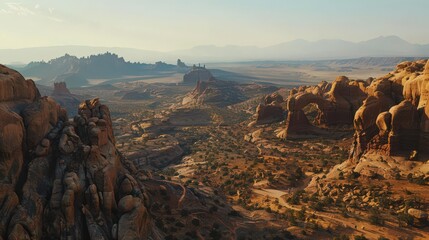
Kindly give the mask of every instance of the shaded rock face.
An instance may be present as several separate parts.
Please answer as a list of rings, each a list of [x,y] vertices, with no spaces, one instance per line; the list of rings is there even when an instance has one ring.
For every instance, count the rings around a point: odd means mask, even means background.
[[[268,124],[281,121],[284,119],[284,112],[283,105],[286,105],[282,96],[276,93],[272,93],[274,94],[267,95],[264,99],[264,103],[263,104],[259,104],[256,109],[256,120],[255,122],[257,125],[262,124]]]
[[[429,142],[429,110],[427,105],[429,97],[429,62],[424,60],[420,60],[415,62],[404,62],[399,64],[396,70],[381,78],[374,80],[367,89],[368,97],[356,113],[354,120],[355,132],[355,143],[351,155],[356,162],[363,153],[373,150],[378,150],[387,155],[408,154],[414,151],[423,153],[428,152]]]
[[[213,78],[213,76],[209,70],[208,70],[204,67],[198,67],[194,66],[191,70],[184,75],[183,79],[183,83],[189,85],[194,85],[198,83],[200,81],[208,81]]]
[[[287,110],[289,111],[286,125],[285,134],[286,138],[288,134],[301,134],[316,133],[320,131],[309,123],[307,118],[303,112],[303,108],[310,104],[316,104],[319,111],[315,121],[316,125],[326,125],[328,126],[346,124],[352,124],[354,115],[356,111],[362,104],[367,95],[365,89],[367,83],[362,81],[356,81],[350,80],[346,77],[340,75],[332,84],[325,82],[323,82],[318,85],[310,87],[301,86],[300,88],[291,90],[290,95],[287,101]]]
[[[13,94],[2,93],[0,104],[0,196],[2,204],[0,208],[0,239],[143,239],[149,237],[149,217],[143,203],[143,195],[135,180],[123,167],[116,150],[109,110],[96,99],[82,103],[79,109],[79,115],[72,121],[67,121],[67,112],[50,98],[40,97],[37,89],[31,80],[26,80],[18,73],[1,65],[0,81],[1,89],[11,89]]]

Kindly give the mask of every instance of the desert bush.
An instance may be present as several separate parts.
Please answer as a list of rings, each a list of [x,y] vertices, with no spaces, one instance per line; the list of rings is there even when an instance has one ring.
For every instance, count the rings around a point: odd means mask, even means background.
[[[385,222],[380,212],[377,208],[372,208],[370,211],[369,220],[371,224],[380,225],[384,225]]]
[[[400,227],[412,226],[414,223],[414,218],[410,215],[406,213],[399,213],[397,216],[398,223]]]
[[[356,235],[355,237],[354,235],[354,240],[368,240],[365,236],[361,235]]]

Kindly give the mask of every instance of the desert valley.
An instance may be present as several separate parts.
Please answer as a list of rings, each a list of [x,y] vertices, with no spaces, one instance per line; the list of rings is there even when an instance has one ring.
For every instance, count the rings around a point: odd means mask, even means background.
[[[351,79],[345,76],[332,77],[318,83],[311,81],[342,72],[333,67],[337,62],[302,62],[294,70],[308,80],[285,81],[280,86],[274,76],[265,76],[267,68],[277,68],[280,75],[291,63],[253,63],[262,66],[262,70],[249,64],[231,65],[230,69],[210,69],[200,65],[188,66],[179,59],[176,66],[158,63],[154,65],[135,65],[135,77],[123,77],[121,68],[134,66],[113,54],[90,56],[105,64],[99,67],[119,66],[113,79],[104,79],[96,74],[109,74],[97,69],[97,61],[88,62],[68,55],[45,63],[31,63],[20,71],[42,80],[25,80],[21,74],[5,66],[1,70],[2,187],[2,221],[1,236],[11,239],[70,239],[88,238],[121,239],[350,239],[422,239],[429,237],[427,224],[429,167],[427,145],[429,63],[424,59],[356,59],[343,63],[342,70],[349,64],[353,74],[387,70],[386,61],[401,61],[391,71],[374,77]],[[162,72],[162,81],[144,81],[157,71]],[[251,81],[238,71],[253,68]],[[76,71],[58,75],[55,69],[72,69]],[[372,65],[364,61],[379,61],[382,66]],[[87,79],[92,75],[99,82]],[[71,88],[75,83],[85,86]],[[351,65],[359,61],[360,68]],[[146,73],[137,77],[139,71]]]
[[[39,1],[23,0],[19,2],[0,2],[0,19],[3,23],[0,40],[0,240],[82,239],[215,240],[303,239],[364,240],[429,240],[429,36],[425,29],[425,12],[429,4],[422,0],[412,0],[406,4],[397,0],[361,1],[317,0],[295,1],[177,1]]]

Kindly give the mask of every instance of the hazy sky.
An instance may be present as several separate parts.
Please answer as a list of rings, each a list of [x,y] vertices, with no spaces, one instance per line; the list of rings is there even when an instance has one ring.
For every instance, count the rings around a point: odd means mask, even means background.
[[[384,35],[396,35],[413,43],[429,43],[429,33],[427,29],[429,0],[199,0],[54,0],[18,1],[0,0],[0,49],[58,45],[83,45],[117,47],[130,47],[151,50],[165,51],[189,48],[199,45],[244,45],[267,46],[300,38],[313,41],[323,39],[343,39],[357,42]]]

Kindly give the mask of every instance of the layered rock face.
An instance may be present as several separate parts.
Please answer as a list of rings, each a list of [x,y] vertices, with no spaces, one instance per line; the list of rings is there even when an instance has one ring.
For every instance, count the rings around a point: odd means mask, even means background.
[[[355,145],[352,152],[353,159],[356,160],[365,152],[372,150],[381,150],[384,154],[391,155],[403,154],[412,155],[422,152],[428,152],[429,142],[429,110],[428,106],[429,86],[429,62],[420,60],[415,62],[404,62],[399,64],[396,70],[381,78],[374,80],[367,89],[368,97],[360,108],[356,113],[354,121],[355,129]]]
[[[300,88],[291,90],[290,95],[287,101],[287,106],[288,114],[284,137],[293,134],[311,134],[320,132],[320,129],[310,124],[304,113],[303,108],[310,104],[316,104],[318,109],[318,114],[315,120],[316,125],[324,125],[328,126],[344,124],[352,124],[354,115],[356,111],[362,104],[367,95],[365,92],[366,82],[349,80],[348,77],[340,76],[331,84],[324,81],[318,85],[310,87],[301,86]]]
[[[144,239],[150,235],[149,216],[143,203],[143,195],[136,181],[123,166],[116,151],[109,110],[96,99],[82,103],[79,109],[79,116],[68,122],[66,111],[48,97],[41,98],[32,80],[25,80],[19,73],[0,65],[0,112],[0,189],[0,197],[2,204],[0,208],[0,239]]]

